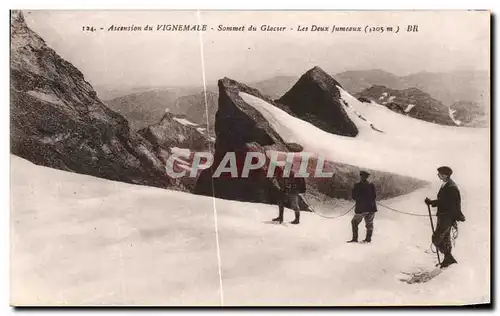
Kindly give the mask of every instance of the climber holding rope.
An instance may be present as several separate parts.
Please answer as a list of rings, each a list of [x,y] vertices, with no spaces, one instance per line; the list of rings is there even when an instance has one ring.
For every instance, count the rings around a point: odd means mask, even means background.
[[[432,241],[438,250],[444,254],[444,258],[440,265],[441,269],[457,262],[451,253],[452,247],[450,232],[451,232],[452,228],[457,229],[457,221],[463,222],[466,219],[461,211],[461,199],[460,192],[455,182],[451,179],[452,169],[446,166],[438,167],[438,176],[443,183],[438,193],[436,200],[425,199],[425,203],[433,207],[437,207],[437,224],[436,229],[433,233],[432,237]]]

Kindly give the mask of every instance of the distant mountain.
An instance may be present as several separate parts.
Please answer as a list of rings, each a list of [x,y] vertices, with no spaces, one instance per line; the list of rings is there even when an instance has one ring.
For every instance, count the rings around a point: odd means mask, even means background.
[[[366,102],[372,101],[385,106],[394,111],[418,119],[443,125],[456,125],[450,117],[449,112],[449,108],[439,101],[433,98],[428,94],[416,88],[412,88],[400,90],[391,89],[384,86],[375,85],[356,94],[359,100]]]
[[[444,105],[449,106],[455,102],[460,101],[470,101],[487,105],[489,102],[489,76],[487,71],[459,71],[444,73],[438,73],[424,72],[413,74],[406,76],[399,76],[380,70],[362,70],[360,71],[348,71],[333,75],[345,89],[352,94],[355,94],[374,85],[384,86],[392,89],[399,90],[415,88],[427,93],[432,97],[442,102]]]
[[[176,107],[176,101],[179,96],[180,91],[173,89],[154,89],[152,90],[126,95],[107,101],[106,104],[112,109],[123,115],[130,122],[131,130],[137,130],[159,122],[168,108],[174,114],[183,114],[182,110]]]
[[[265,80],[249,83],[250,86],[254,87],[260,91],[264,95],[272,99],[278,99],[296,83],[299,77],[293,76],[276,76]]]
[[[114,85],[97,85],[94,87],[100,99],[104,102],[106,102],[113,99],[132,94],[136,94],[148,91],[152,89],[151,87],[122,87],[124,86],[117,87]]]
[[[424,72],[402,77],[405,87],[414,87],[428,93],[434,98],[449,106],[458,101],[471,101],[476,103],[485,105],[489,104],[489,99],[490,79],[487,71],[456,71],[448,73],[436,73]]]
[[[129,87],[125,86],[107,85],[96,85],[95,89],[100,99],[105,102],[121,97],[133,94],[140,94],[146,92],[155,90],[164,91],[169,91],[176,94],[178,96],[187,95],[195,93],[201,89],[201,86],[182,86],[178,87],[172,86],[141,86],[135,87],[133,86]]]
[[[183,96],[179,98],[175,101],[174,109],[186,115],[189,120],[200,125],[207,125],[207,112],[208,114],[208,123],[210,127],[210,133],[214,132],[215,116],[217,111],[218,105],[218,94],[213,92],[207,91],[206,94],[203,91],[199,93],[191,95]],[[205,102],[205,96],[206,98],[206,104]],[[208,105],[208,110],[206,105]]]
[[[357,93],[374,85],[379,85],[389,87],[395,89],[400,89],[405,85],[401,82],[401,78],[393,74],[379,69],[373,70],[349,71],[339,73],[334,75],[334,78],[341,84],[344,89],[352,94]]]

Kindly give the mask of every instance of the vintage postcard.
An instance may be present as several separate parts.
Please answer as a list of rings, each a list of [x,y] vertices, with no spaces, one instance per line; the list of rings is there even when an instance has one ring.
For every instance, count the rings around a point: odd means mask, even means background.
[[[64,11],[14,10],[10,11],[10,277],[10,303],[14,306],[449,306],[491,304],[490,89],[490,11],[159,11]]]

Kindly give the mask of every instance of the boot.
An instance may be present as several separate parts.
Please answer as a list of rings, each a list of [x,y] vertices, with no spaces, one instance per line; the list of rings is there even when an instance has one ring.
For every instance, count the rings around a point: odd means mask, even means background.
[[[370,243],[371,242],[371,238],[373,233],[373,230],[369,229],[368,231],[367,229],[367,232],[365,240],[362,242],[366,243]]]
[[[348,242],[348,243],[352,243],[356,242],[357,244],[358,240],[358,229],[357,225],[352,224],[352,232],[353,236],[351,240],[349,241]]]
[[[299,224],[300,220],[300,213],[299,211],[295,211],[295,219],[291,222],[289,223],[294,224]]]
[[[274,222],[279,222],[279,224],[281,224],[283,223],[284,209],[283,202],[281,201],[278,202],[279,213],[278,217],[271,220]]]
[[[277,216],[279,217],[277,217],[271,220],[274,222],[279,222],[279,224],[283,223],[283,217]]]
[[[447,253],[449,254],[445,254],[445,257],[442,262],[440,266],[440,268],[445,268],[451,265],[451,264],[458,263],[455,259],[451,254],[452,253]]]

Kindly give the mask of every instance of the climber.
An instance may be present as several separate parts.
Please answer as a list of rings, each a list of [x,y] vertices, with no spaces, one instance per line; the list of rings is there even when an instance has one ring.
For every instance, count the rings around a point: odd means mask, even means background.
[[[425,203],[433,207],[437,207],[437,224],[432,236],[432,241],[438,250],[443,253],[445,257],[441,263],[440,267],[443,268],[447,267],[452,264],[458,263],[451,253],[452,248],[451,237],[450,235],[452,226],[453,227],[457,228],[457,221],[464,222],[465,218],[461,210],[461,197],[459,189],[455,183],[451,178],[453,172],[451,168],[446,166],[442,166],[437,169],[439,178],[443,182],[437,196],[437,200],[432,200],[428,198],[425,199]]]
[[[366,238],[362,241],[365,243],[370,243],[373,232],[373,222],[376,211],[377,213],[376,200],[376,193],[374,184],[368,181],[369,173],[365,171],[360,171],[360,182],[356,183],[352,191],[352,196],[355,201],[355,214],[351,220],[352,228],[352,234],[353,236],[349,243],[358,242],[358,225],[364,218],[366,229]]]
[[[306,192],[306,188],[305,179],[301,177],[295,177],[295,174],[292,170],[288,176],[283,176],[283,168],[277,167],[275,172],[275,176],[271,178],[271,179],[277,198],[279,213],[278,217],[271,221],[283,223],[284,207],[287,202],[293,210],[295,214],[295,218],[290,224],[299,224],[300,220],[299,195]]]

